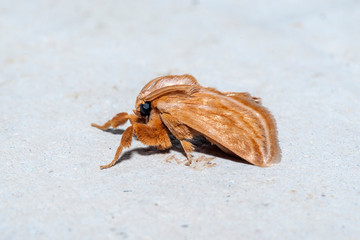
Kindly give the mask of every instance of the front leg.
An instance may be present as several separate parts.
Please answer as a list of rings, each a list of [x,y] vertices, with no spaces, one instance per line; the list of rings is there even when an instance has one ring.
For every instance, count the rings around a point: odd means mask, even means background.
[[[134,133],[143,144],[152,146],[156,146],[160,149],[166,149],[171,147],[171,143],[166,127],[162,123],[159,115],[153,113],[148,123],[146,124],[136,122],[132,123],[136,119],[132,119],[130,114],[130,122],[133,124],[125,130],[122,136],[120,144],[117,149],[116,153],[112,162],[99,168],[104,169],[111,167],[116,164],[123,149],[124,148],[130,147],[132,141],[132,137]]]
[[[92,123],[91,126],[95,127],[102,130],[106,130],[110,128],[110,127],[115,128],[126,123],[127,122],[129,118],[129,114],[125,112],[121,113],[120,113],[115,116],[110,120],[108,120],[105,124],[101,125],[96,124]]]
[[[90,125],[92,126],[102,130],[106,130],[110,128],[110,127],[115,128],[126,123],[129,120],[131,124],[138,123],[136,122],[141,122],[141,119],[135,115],[133,114],[131,114],[131,115],[125,112],[121,113],[120,113],[115,116],[110,120],[108,120],[105,124],[101,125],[100,125],[93,123]]]
[[[122,136],[120,144],[117,149],[117,150],[113,159],[109,164],[101,166],[100,167],[101,170],[112,167],[114,165],[115,165],[124,147],[126,148],[130,146],[132,141],[132,137],[134,133],[133,126],[129,126],[124,132]]]

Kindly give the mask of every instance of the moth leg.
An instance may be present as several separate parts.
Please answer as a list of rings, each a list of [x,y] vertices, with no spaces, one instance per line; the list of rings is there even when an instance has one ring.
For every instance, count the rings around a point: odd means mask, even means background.
[[[192,143],[189,142],[185,140],[180,140],[180,142],[186,154],[188,160],[185,164],[186,166],[190,166],[192,162],[192,157],[190,153],[194,150],[194,148],[192,144]]]
[[[96,124],[92,123],[91,126],[95,127],[102,130],[106,130],[110,128],[110,127],[115,128],[126,123],[127,122],[129,118],[129,114],[125,112],[121,113],[120,113],[115,116],[110,120],[108,120],[105,124],[101,125]]]
[[[179,140],[186,154],[188,161],[185,165],[189,166],[190,165],[192,160],[191,153],[194,149],[193,145],[189,141],[185,141],[193,138],[195,134],[193,133],[189,127],[182,123],[174,117],[167,113],[163,113],[162,115],[161,113],[161,118],[164,123],[168,128],[173,135]]]
[[[130,146],[132,141],[132,137],[134,133],[134,129],[133,126],[129,126],[124,132],[122,136],[120,144],[118,147],[113,160],[109,164],[101,166],[100,165],[100,169],[104,169],[114,166],[117,161],[124,147],[126,148]]]
[[[226,95],[227,96],[232,97],[236,99],[242,99],[246,98],[254,101],[259,104],[261,104],[262,103],[261,98],[252,96],[247,92],[224,92],[222,93]]]

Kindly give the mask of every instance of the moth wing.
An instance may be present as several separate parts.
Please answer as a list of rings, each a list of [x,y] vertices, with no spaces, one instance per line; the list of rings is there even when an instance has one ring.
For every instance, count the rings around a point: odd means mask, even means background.
[[[248,161],[253,164],[264,167],[272,165],[280,160],[280,151],[277,138],[276,123],[270,112],[264,107],[247,97],[232,97],[212,89],[203,88],[199,91],[189,96],[179,95],[164,96],[156,100],[156,105],[160,112],[170,114],[184,124],[202,134],[211,142],[219,147],[226,152],[231,152]]]

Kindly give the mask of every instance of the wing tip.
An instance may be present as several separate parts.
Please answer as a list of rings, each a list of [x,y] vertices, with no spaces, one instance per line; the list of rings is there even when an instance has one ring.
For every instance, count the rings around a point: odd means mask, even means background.
[[[255,163],[254,164],[261,167],[270,167],[276,164],[280,163],[281,159],[281,152],[279,147],[276,152],[269,157]],[[258,163],[260,164],[255,164]]]

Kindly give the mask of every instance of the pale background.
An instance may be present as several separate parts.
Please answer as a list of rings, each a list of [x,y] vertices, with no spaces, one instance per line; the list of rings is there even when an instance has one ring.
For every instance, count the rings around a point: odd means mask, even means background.
[[[356,0],[298,0],[262,1],[258,0],[128,1],[54,1],[0,1],[0,239],[357,239],[360,234],[360,45],[360,2]],[[281,164],[265,169],[231,160],[216,149],[202,146],[193,156],[215,156],[216,167],[197,170],[165,160],[172,155],[185,159],[178,147],[165,153],[145,146],[134,139],[132,147],[125,154],[122,162],[108,170],[100,171],[99,166],[112,160],[121,135],[90,128],[90,122],[102,123],[117,113],[133,109],[137,94],[148,81],[161,75],[192,73],[203,86],[211,86],[223,91],[247,91],[263,99],[263,104],[271,110],[277,120],[280,144],[283,155]]]

